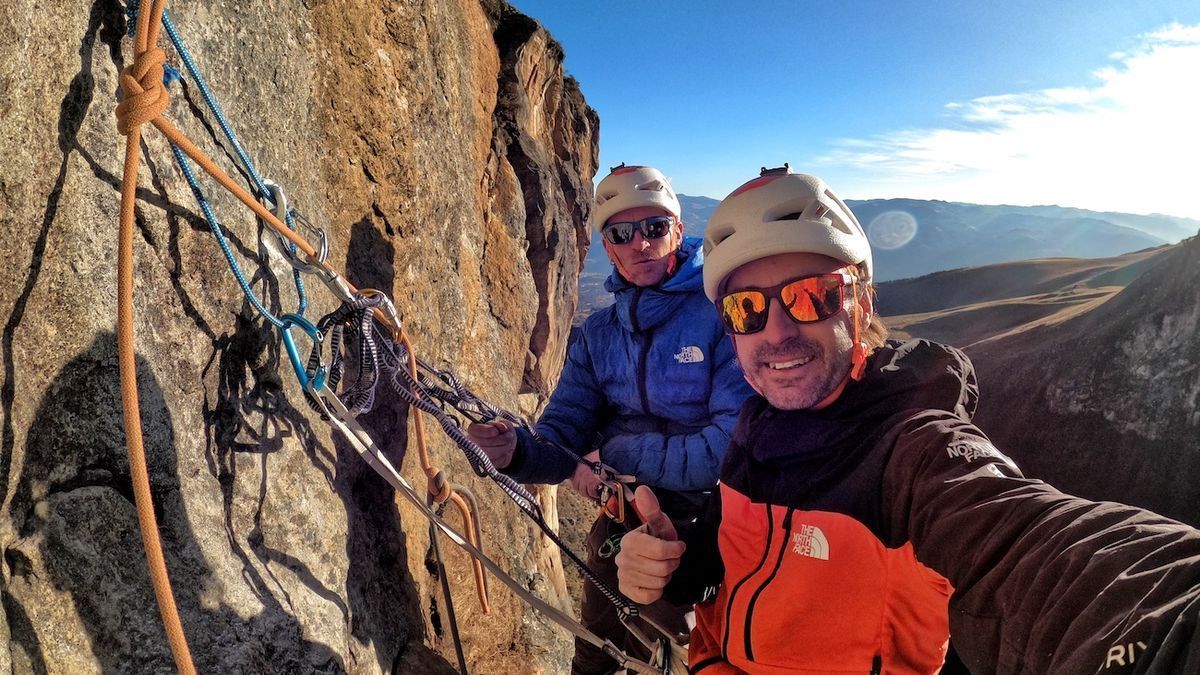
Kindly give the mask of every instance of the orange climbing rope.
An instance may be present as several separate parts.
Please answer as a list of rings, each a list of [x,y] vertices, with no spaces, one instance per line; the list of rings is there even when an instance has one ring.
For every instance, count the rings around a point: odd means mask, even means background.
[[[432,495],[435,502],[440,504],[448,499],[457,507],[462,515],[468,540],[478,547],[478,523],[473,506],[462,495],[458,493],[444,477],[440,470],[433,465],[426,446],[423,418],[419,414],[414,417],[414,424],[420,461],[428,480],[428,492]],[[481,561],[472,557],[476,585],[482,610],[485,614],[490,613],[490,606],[488,601],[487,582]],[[407,353],[409,369],[415,381],[417,370],[417,366],[415,354],[406,336],[400,335],[397,340],[402,343]],[[414,395],[419,396],[419,392],[415,387],[410,389]]]
[[[165,563],[152,502],[140,420],[133,328],[132,285],[134,206],[140,157],[138,152],[142,124],[161,115],[169,103],[163,83],[163,52],[155,47],[161,21],[155,21],[152,28],[149,19],[151,13],[160,18],[166,0],[153,0],[140,6],[135,39],[135,60],[121,72],[120,83],[126,98],[117,106],[118,128],[127,138],[121,194],[118,255],[118,352],[125,427],[130,459],[131,474],[140,527],[153,587],[169,642],[178,670],[186,675],[196,673],[178,614]]]
[[[120,73],[120,86],[124,97],[116,109],[118,131],[127,137],[122,181],[118,239],[118,351],[124,418],[135,500],[153,588],[176,665],[186,675],[196,672],[177,609],[164,557],[153,507],[141,425],[136,371],[133,302],[133,243],[134,215],[140,160],[141,127],[148,122],[280,235],[292,243],[311,260],[328,284],[353,295],[358,290],[342,279],[332,267],[317,258],[317,251],[223,171],[164,116],[170,97],[163,82],[165,53],[157,46],[166,0],[142,1],[137,15],[133,62]],[[477,516],[474,507],[446,481],[429,457],[421,416],[414,417],[421,465],[429,481],[428,489],[436,502],[452,501],[463,515],[468,541],[477,549],[481,549]],[[416,365],[411,346],[395,318],[376,308],[375,315],[408,351],[410,368],[415,379]],[[476,582],[483,612],[489,612],[486,579],[480,559],[473,558]],[[380,293],[366,288],[363,294]]]

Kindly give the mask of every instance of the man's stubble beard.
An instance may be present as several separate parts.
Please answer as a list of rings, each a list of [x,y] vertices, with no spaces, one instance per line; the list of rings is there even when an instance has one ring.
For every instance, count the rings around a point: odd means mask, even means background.
[[[753,353],[752,368],[748,369],[743,364],[743,371],[748,383],[774,407],[781,410],[796,410],[812,408],[832,394],[842,382],[850,368],[849,354],[851,346],[850,338],[838,331],[836,346],[845,348],[836,354],[832,354],[815,341],[799,336],[794,336],[777,345],[760,345]],[[805,373],[797,376],[797,382],[806,381],[813,383],[799,388],[771,380],[770,369],[763,365],[769,357],[800,358],[813,355],[813,360],[804,367]],[[845,356],[836,363],[833,358],[839,354]]]

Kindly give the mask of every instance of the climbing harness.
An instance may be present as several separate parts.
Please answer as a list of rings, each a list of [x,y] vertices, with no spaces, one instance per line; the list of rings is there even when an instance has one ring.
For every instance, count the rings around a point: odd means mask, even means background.
[[[259,176],[227,121],[165,12],[166,0],[130,1],[135,59],[119,75],[123,98],[117,107],[117,129],[127,137],[122,185],[118,250],[118,351],[125,425],[139,523],[156,596],[176,665],[183,674],[195,671],[169,582],[151,499],[137,395],[132,288],[134,212],[142,125],[152,123],[168,140],[183,173],[249,304],[276,328],[308,404],[328,422],[378,475],[431,522],[431,535],[461,670],[466,670],[447,581],[436,545],[437,530],[472,556],[482,610],[488,612],[486,569],[526,602],[577,637],[605,651],[624,668],[643,673],[684,672],[678,644],[667,638],[669,632],[650,623],[661,636],[651,636],[633,620],[640,616],[637,606],[601,580],[562,542],[544,518],[536,500],[526,489],[495,469],[485,453],[462,430],[460,421],[448,412],[449,407],[473,422],[502,418],[533,432],[521,418],[480,400],[449,371],[434,369],[416,358],[391,300],[381,291],[355,288],[328,264],[328,237],[291,208],[281,186]],[[623,623],[655,654],[650,661],[635,659],[525,589],[482,551],[477,512],[471,492],[453,486],[430,461],[421,414],[413,416],[418,452],[428,483],[425,499],[399,474],[355,417],[373,406],[375,389],[381,377],[410,405],[436,418],[446,434],[461,448],[476,475],[490,477],[616,607]],[[273,232],[279,245],[263,244],[290,263],[298,298],[297,311],[276,316],[254,295],[190,166],[190,159],[247,207]],[[166,85],[180,74],[164,66],[165,54],[157,45],[160,30],[166,31],[185,67],[237,154],[254,194],[241,187],[163,116],[170,100]],[[591,468],[602,481],[603,504],[617,497],[612,517],[624,520],[624,501],[630,496],[626,480],[598,462],[591,462],[560,446],[550,444]],[[314,323],[304,315],[308,305],[303,275],[312,274],[343,304]],[[343,382],[347,346],[356,343],[357,374],[353,383]],[[452,502],[463,518],[465,537],[446,523],[440,514]],[[293,328],[312,343],[308,360],[302,359]],[[298,225],[320,239],[316,249],[296,230]]]

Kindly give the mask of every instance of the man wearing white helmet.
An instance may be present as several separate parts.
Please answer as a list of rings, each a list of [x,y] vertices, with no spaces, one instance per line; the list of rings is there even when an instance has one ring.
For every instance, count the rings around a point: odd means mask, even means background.
[[[740,405],[752,393],[738,371],[731,344],[703,293],[701,239],[683,235],[679,201],[668,180],[656,168],[620,165],[598,185],[591,220],[615,269],[605,286],[614,296],[614,304],[589,316],[570,346],[560,380],[536,426],[537,439],[501,421],[468,427],[468,433],[502,471],[524,483],[557,483],[570,477],[575,490],[596,499],[600,483],[593,471],[553,446],[563,446],[654,488],[663,499],[662,510],[679,521],[694,518],[714,485]],[[626,632],[612,604],[593,586],[585,581],[581,615],[583,624],[638,657],[649,655]],[[615,585],[616,573],[613,557],[630,524],[619,523],[601,512],[588,535],[588,566],[602,578]],[[602,651],[577,638],[572,673],[611,673],[617,664]],[[660,624],[686,635],[683,615],[688,607],[663,603],[649,611]]]
[[[1074,498],[1024,476],[970,421],[979,395],[971,363],[959,350],[925,341],[891,342],[873,309],[871,252],[862,228],[848,207],[817,177],[789,173],[786,165],[740,186],[719,205],[705,232],[705,288],[733,341],[746,378],[758,393],[742,409],[707,517],[676,540],[676,524],[659,516],[652,491],[640,487],[635,498],[647,524],[625,537],[618,558],[621,591],[640,603],[663,596],[699,602],[689,657],[693,673],[784,672],[933,673],[943,666],[949,639],[973,673],[1200,672],[1200,531],[1140,509]]]

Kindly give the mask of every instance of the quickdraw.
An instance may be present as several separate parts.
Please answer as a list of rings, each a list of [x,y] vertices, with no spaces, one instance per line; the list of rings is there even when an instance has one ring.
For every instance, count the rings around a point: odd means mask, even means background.
[[[536,432],[524,419],[511,412],[493,405],[475,395],[452,371],[434,368],[417,358],[418,382],[424,395],[441,403],[442,410],[448,414],[447,408],[451,408],[466,419],[476,423],[502,419],[522,428],[532,436],[536,442],[552,448],[568,457],[575,463],[588,466],[601,483],[599,492],[595,500],[603,514],[621,524],[626,523],[627,505],[633,502],[633,494],[629,486],[635,479],[631,476],[618,474],[615,470],[599,461],[590,460]],[[455,425],[462,428],[456,419]]]
[[[127,137],[122,185],[118,253],[118,351],[125,426],[135,499],[152,582],[176,665],[183,674],[196,672],[170,587],[151,501],[137,394],[132,289],[134,212],[142,125],[150,123],[165,135],[247,299],[279,332],[289,360],[310,405],[340,433],[360,457],[442,533],[474,558],[481,602],[487,612],[485,568],[521,598],[574,635],[605,651],[624,667],[644,673],[684,672],[677,645],[667,638],[651,636],[630,620],[638,616],[638,608],[620,593],[606,586],[564,545],[543,518],[537,502],[524,488],[499,472],[432,396],[437,391],[444,406],[453,391],[456,411],[477,410],[481,420],[501,417],[525,426],[525,422],[478,399],[446,371],[432,371],[448,389],[439,389],[430,376],[423,377],[391,301],[380,291],[356,289],[328,264],[328,238],[289,208],[281,187],[260,178],[234,135],[165,12],[165,0],[151,0],[146,3],[129,2],[129,9],[134,13],[134,60],[119,76],[123,98],[117,108],[118,130]],[[428,482],[427,497],[424,501],[380,451],[354,414],[371,406],[380,363],[394,390],[413,406],[436,417],[446,433],[463,450],[475,473],[491,478],[617,607],[622,620],[656,654],[649,662],[635,659],[525,589],[482,552],[478,536],[478,522],[469,493],[455,489],[429,461],[421,415],[413,416],[418,445]],[[279,239],[282,253],[292,265],[299,300],[297,311],[276,317],[253,295],[188,164],[190,158],[256,215]],[[169,103],[162,50],[156,47],[160,30],[164,29],[239,157],[257,195],[242,188],[163,116]],[[301,274],[314,274],[344,305],[315,324],[303,316],[308,303]],[[373,363],[340,395],[333,391],[342,378],[341,353],[343,338],[358,338],[360,363]],[[562,449],[600,475],[611,494],[624,494],[627,489],[609,469]],[[450,501],[462,512],[467,533],[464,538],[437,513]],[[308,360],[302,359],[291,329],[297,328],[314,344]],[[316,249],[296,231],[295,222],[319,234],[320,246]],[[326,344],[336,355],[327,367],[320,354]],[[456,643],[461,669],[466,670],[460,645]],[[382,346],[375,343],[372,334],[383,332]],[[443,572],[443,590],[450,595]]]

